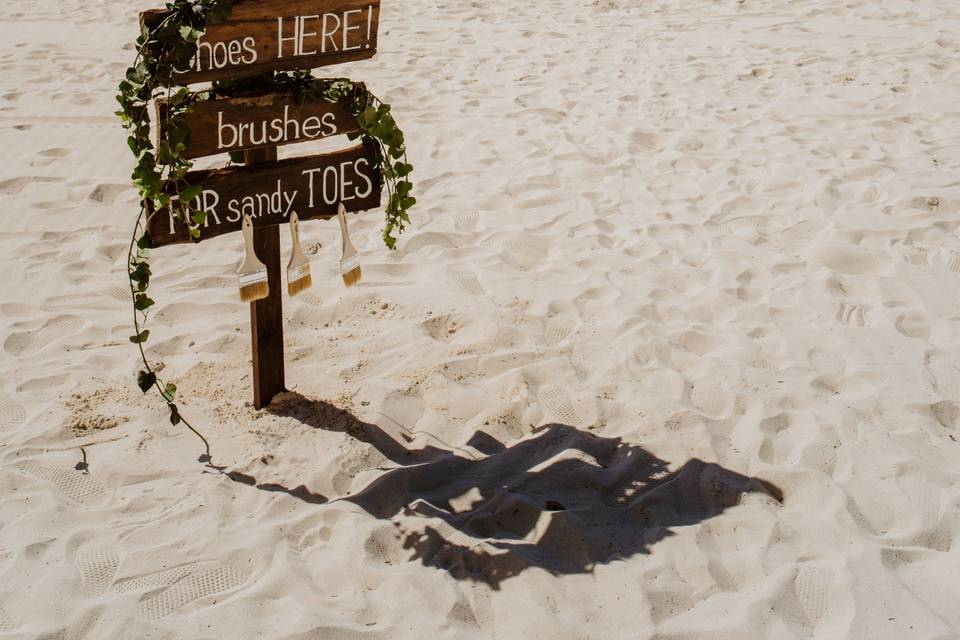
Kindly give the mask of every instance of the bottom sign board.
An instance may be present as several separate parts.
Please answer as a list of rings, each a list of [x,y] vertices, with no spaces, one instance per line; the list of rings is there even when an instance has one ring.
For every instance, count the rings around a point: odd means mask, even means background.
[[[199,184],[204,188],[193,204],[195,208],[206,213],[199,240],[192,239],[187,225],[168,208],[157,211],[149,210],[147,230],[153,247],[195,242],[240,230],[243,216],[249,214],[256,227],[288,223],[291,213],[296,212],[301,220],[336,216],[338,204],[342,203],[349,213],[380,207],[383,178],[377,166],[376,149],[367,143],[338,152],[284,160],[268,166],[246,166],[191,172],[185,178],[186,185]]]

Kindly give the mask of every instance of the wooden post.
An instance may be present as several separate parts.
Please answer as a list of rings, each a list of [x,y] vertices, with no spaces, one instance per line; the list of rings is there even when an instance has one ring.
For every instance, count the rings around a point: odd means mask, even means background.
[[[283,322],[280,241],[280,224],[254,229],[254,248],[259,259],[268,267],[269,297],[250,303],[253,371],[254,405],[258,410],[270,404],[276,395],[285,391]],[[244,151],[245,165],[255,165],[277,162],[277,146]]]

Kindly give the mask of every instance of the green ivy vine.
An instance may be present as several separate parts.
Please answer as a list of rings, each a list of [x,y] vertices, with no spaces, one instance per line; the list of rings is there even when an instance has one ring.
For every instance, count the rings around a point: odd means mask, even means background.
[[[408,211],[415,205],[410,178],[413,168],[407,158],[404,136],[392,115],[390,105],[384,103],[362,85],[345,78],[315,78],[307,71],[272,73],[250,78],[216,82],[206,91],[192,92],[186,87],[169,87],[164,80],[172,77],[174,68],[186,68],[197,52],[197,43],[208,26],[228,21],[234,0],[171,0],[155,24],[144,24],[136,44],[136,57],[119,85],[117,114],[128,133],[128,143],[136,162],[132,177],[142,203],[129,246],[127,268],[133,307],[134,334],[129,338],[138,348],[143,367],[137,374],[137,384],[144,393],[156,388],[167,405],[172,425],[183,424],[202,440],[207,451],[203,459],[210,461],[210,444],[181,414],[176,403],[177,387],[162,380],[143,349],[151,333],[146,327],[150,311],[157,303],[147,295],[152,274],[150,263],[149,217],[169,206],[188,227],[193,238],[199,240],[207,214],[191,205],[204,189],[200,184],[188,185],[184,180],[194,164],[183,155],[190,145],[190,131],[184,119],[197,102],[258,91],[291,91],[302,101],[321,99],[341,105],[357,119],[361,132],[348,135],[351,140],[360,138],[373,143],[388,194],[382,238],[387,247],[394,250],[398,236],[410,221]],[[153,144],[149,103],[158,98],[165,98],[163,137]]]

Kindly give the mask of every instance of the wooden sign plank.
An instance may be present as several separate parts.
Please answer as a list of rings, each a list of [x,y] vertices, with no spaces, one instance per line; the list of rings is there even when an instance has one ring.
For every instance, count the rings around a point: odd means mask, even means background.
[[[381,0],[236,0],[228,22],[209,26],[198,44],[198,52],[188,69],[177,69],[167,83],[178,85],[251,76],[267,72],[306,69],[370,58],[376,54]],[[141,13],[141,22],[148,27],[158,25],[166,13],[162,9]]]
[[[360,128],[355,117],[338,103],[331,103],[319,98],[301,103],[293,93],[272,93],[256,96],[237,98],[220,98],[196,102],[192,110],[184,116],[184,121],[191,132],[191,145],[183,152],[186,158],[196,158],[230,152],[243,151],[320,139],[335,135],[359,132]],[[166,100],[157,100],[159,140],[164,138]]]
[[[259,165],[191,172],[186,177],[186,184],[201,184],[205,189],[195,202],[195,207],[208,213],[200,241],[240,230],[243,215],[251,214],[255,228],[286,223],[291,213],[296,212],[301,220],[332,217],[336,215],[337,205],[342,202],[349,213],[380,207],[383,180],[381,173],[376,167],[376,152],[372,144],[363,144],[338,152],[285,160],[269,166]],[[154,247],[193,242],[186,225],[166,209],[149,214],[148,232]]]

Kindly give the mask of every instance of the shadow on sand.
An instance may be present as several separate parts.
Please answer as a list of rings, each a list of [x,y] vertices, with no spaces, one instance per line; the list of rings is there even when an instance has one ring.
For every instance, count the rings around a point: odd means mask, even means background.
[[[694,459],[671,472],[667,463],[638,446],[625,443],[619,438],[600,437],[559,423],[541,427],[530,437],[508,447],[481,431],[468,442],[480,455],[468,450],[458,452],[429,446],[418,449],[409,448],[379,428],[327,403],[290,394],[269,410],[278,415],[293,418],[311,427],[343,433],[373,446],[396,465],[358,492],[344,498],[380,519],[421,517],[431,522],[416,532],[400,528],[404,546],[412,551],[412,559],[446,571],[456,578],[482,581],[497,589],[501,582],[532,566],[559,574],[591,572],[595,565],[649,552],[651,546],[671,534],[671,528],[697,524],[739,503],[745,493],[758,492],[782,502],[782,492],[769,482],[735,473],[720,466]],[[327,500],[301,486],[291,490],[278,485],[257,485],[253,477],[230,474],[233,479],[266,490],[281,491],[316,504]]]

